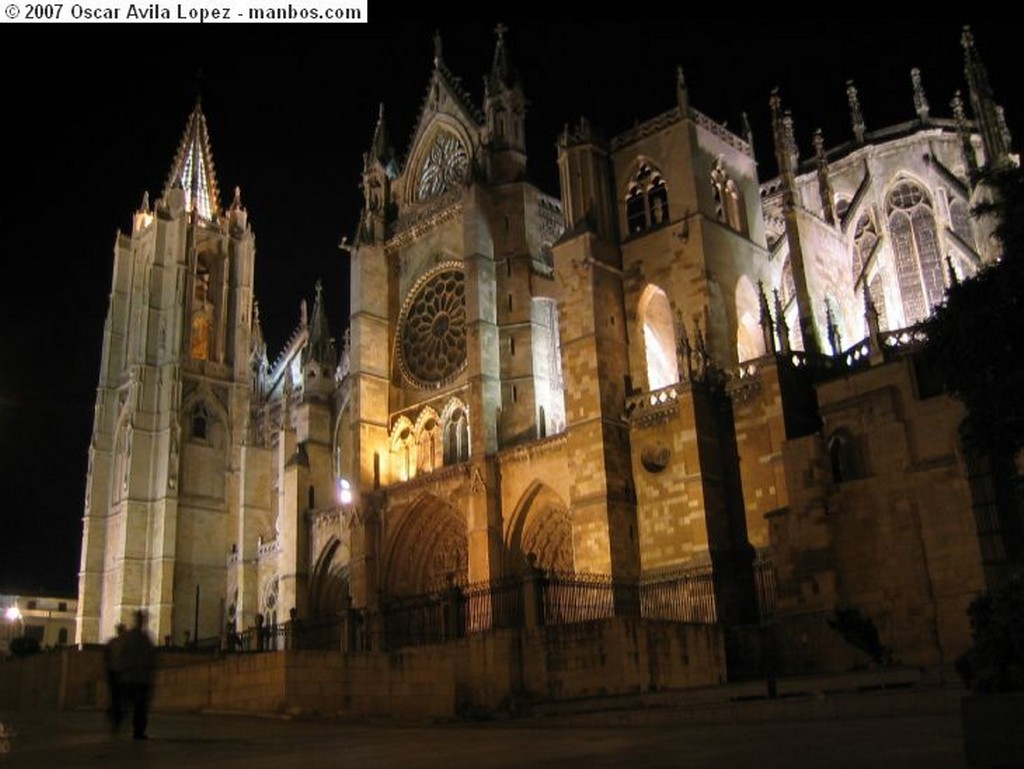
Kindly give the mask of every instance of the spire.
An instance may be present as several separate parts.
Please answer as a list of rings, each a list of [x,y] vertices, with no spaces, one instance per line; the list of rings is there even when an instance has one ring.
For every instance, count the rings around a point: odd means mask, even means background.
[[[786,321],[783,307],[778,289],[773,290],[775,308],[776,322],[779,340],[780,350],[782,354],[787,355],[791,352],[790,337],[790,330]]]
[[[814,134],[813,141],[815,149],[818,183],[823,217],[828,224],[835,224],[837,220],[835,204],[835,198],[829,175],[829,168],[824,147],[824,141],[821,129],[817,128]]]
[[[388,168],[394,162],[394,151],[391,144],[385,116],[385,109],[384,104],[382,101],[379,105],[378,119],[375,127],[371,143],[371,157],[379,162],[384,168]]]
[[[767,298],[765,294],[763,282],[758,280],[758,291],[760,310],[760,323],[762,330],[765,350],[765,354],[769,355],[773,355],[777,352],[774,333],[774,326]]]
[[[919,69],[915,67],[910,70],[913,91],[914,107],[919,119],[924,123],[929,122],[929,112],[930,108],[922,83],[921,74]]]
[[[681,113],[681,117],[687,117],[689,105],[688,91],[685,79],[684,71],[681,65],[677,65],[676,72],[676,83],[677,103]]]
[[[269,364],[267,356],[267,347],[262,329],[258,302],[254,299],[251,324],[250,349],[250,365],[253,377],[253,386],[258,395],[262,396],[266,393]]]
[[[866,127],[860,105],[858,92],[853,80],[848,80],[846,90],[847,98],[850,112],[851,124],[855,138],[857,144],[863,144]]]
[[[311,319],[309,325],[309,333],[308,342],[303,354],[303,362],[315,361],[332,370],[337,366],[337,358],[334,340],[330,334],[329,324],[324,306],[322,282],[318,280],[315,287],[315,296]]]
[[[164,190],[164,196],[177,186],[185,191],[186,211],[190,212],[194,210],[202,219],[210,220],[219,214],[219,190],[216,178],[206,121],[198,97],[195,106],[189,117],[183,136],[173,160]]]
[[[506,25],[499,23],[494,28],[496,41],[491,70],[486,85],[491,93],[513,88],[518,80],[518,74],[511,62],[505,38],[506,33],[510,30]]]
[[[783,112],[778,88],[774,88],[770,100],[770,105],[772,117],[773,135],[777,162],[783,183],[783,197],[785,206],[791,208],[797,204],[797,192],[795,182],[795,174],[799,157],[799,151],[795,140],[792,116],[788,111]]]
[[[1010,148],[1004,122],[1000,118],[992,89],[989,83],[986,69],[975,47],[973,35],[969,26],[965,26],[961,40],[964,51],[965,63],[965,73],[968,84],[972,108],[977,126],[981,136],[985,153],[986,169],[1004,168],[1010,161],[1009,156]]]
[[[741,125],[743,137],[749,146],[753,156],[754,148],[754,137],[750,122],[746,111],[741,111]]]
[[[972,184],[977,180],[979,173],[976,153],[973,145],[970,127],[966,117],[964,106],[960,91],[956,91],[950,105],[952,109],[961,145],[961,152]]]
[[[435,68],[439,68],[443,63],[443,46],[441,34],[439,29],[434,31],[433,39],[434,55],[433,60]]]

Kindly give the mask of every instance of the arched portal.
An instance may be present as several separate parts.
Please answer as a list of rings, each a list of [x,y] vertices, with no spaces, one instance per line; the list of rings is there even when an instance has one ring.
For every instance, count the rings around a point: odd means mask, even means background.
[[[574,554],[571,521],[566,503],[546,484],[535,482],[526,492],[515,509],[507,537],[507,551],[506,572],[515,573],[522,569],[531,554],[536,557],[535,565],[541,569],[569,572],[574,570]]]
[[[450,579],[464,585],[468,576],[468,557],[467,528],[464,516],[452,506],[434,495],[424,494],[399,515],[397,524],[387,552],[384,582],[385,591],[391,596],[415,595],[430,592],[448,584]]]

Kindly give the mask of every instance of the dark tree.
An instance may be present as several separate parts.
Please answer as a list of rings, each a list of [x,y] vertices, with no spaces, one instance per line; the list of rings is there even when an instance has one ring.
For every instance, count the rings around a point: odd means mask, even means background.
[[[990,456],[1012,460],[1024,446],[1024,286],[1024,170],[1013,168],[993,175],[988,183],[995,194],[993,203],[980,206],[975,213],[995,216],[998,222],[995,232],[1004,250],[1000,262],[982,269],[976,276],[950,287],[945,301],[926,324],[929,357],[951,395],[962,401],[968,410],[970,428],[968,434],[975,443],[975,448]]]

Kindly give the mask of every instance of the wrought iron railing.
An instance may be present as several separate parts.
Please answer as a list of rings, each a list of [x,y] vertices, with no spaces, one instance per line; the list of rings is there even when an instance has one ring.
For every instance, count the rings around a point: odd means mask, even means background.
[[[565,625],[623,616],[697,624],[715,624],[718,620],[713,568],[709,564],[684,568],[635,581],[614,580],[611,575],[537,571],[524,576],[467,585],[452,584],[434,592],[384,601],[378,610],[351,609],[334,616],[291,621],[228,634],[223,646],[227,651],[252,652],[292,649],[392,649],[445,642],[488,630],[543,625]],[[753,564],[754,585],[761,622],[769,621],[775,612],[776,578],[769,552],[760,550]]]

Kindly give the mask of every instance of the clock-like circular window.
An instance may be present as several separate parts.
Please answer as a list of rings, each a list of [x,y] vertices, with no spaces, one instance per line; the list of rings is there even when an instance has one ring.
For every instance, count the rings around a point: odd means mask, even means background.
[[[423,281],[407,303],[401,328],[399,351],[403,370],[413,383],[422,387],[437,387],[449,381],[465,367],[467,351],[464,272],[457,268],[444,268]]]

